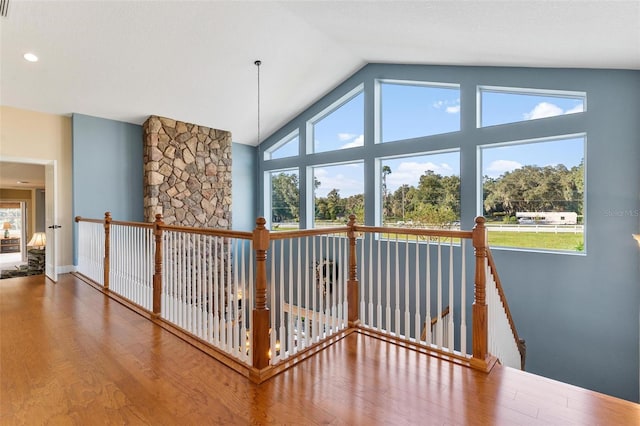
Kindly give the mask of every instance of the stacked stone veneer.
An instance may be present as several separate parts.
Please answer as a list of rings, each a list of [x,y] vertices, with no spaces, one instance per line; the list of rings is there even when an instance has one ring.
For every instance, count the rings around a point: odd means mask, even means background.
[[[230,132],[182,122],[152,115],[143,125],[144,137],[144,202],[145,220],[152,222],[158,213],[163,215],[163,221],[167,224],[201,227],[231,228],[231,165],[231,136]]]

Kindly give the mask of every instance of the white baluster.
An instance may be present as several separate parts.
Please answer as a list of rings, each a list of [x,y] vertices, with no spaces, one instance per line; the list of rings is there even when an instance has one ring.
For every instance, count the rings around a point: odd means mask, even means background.
[[[404,321],[404,334],[406,339],[410,338],[410,286],[409,249],[409,236],[407,233],[405,236],[405,286],[404,284],[405,297],[404,306],[405,310]]]
[[[454,347],[454,308],[455,304],[454,281],[454,255],[453,238],[450,237],[449,254],[449,309],[447,331],[447,345],[450,351],[453,351]]]
[[[422,324],[420,312],[421,311],[420,298],[420,268],[419,255],[420,249],[419,240],[419,236],[415,235],[415,263],[414,267],[415,271],[415,293],[416,309],[414,321],[414,333],[415,341],[419,343],[421,336],[421,324]]]
[[[391,255],[390,242],[391,236],[388,234],[387,239],[386,267],[386,271],[385,294],[386,302],[385,317],[386,321],[384,325],[380,330],[388,332],[391,330],[391,312],[390,301],[391,297],[390,290],[390,280],[391,282],[390,273],[390,261]]]
[[[463,355],[467,355],[466,342],[467,325],[466,324],[466,253],[465,255],[466,247],[466,239],[461,239],[461,301],[460,305],[461,309],[460,343],[460,350]]]
[[[399,262],[399,234],[395,234],[395,279],[394,283],[395,291],[395,305],[394,326],[393,328],[395,336],[400,336],[400,284],[399,271],[400,267]]]
[[[436,344],[438,347],[442,347],[443,343],[442,311],[442,250],[441,239],[439,236],[437,241],[438,255],[437,282],[437,308],[436,337]]]

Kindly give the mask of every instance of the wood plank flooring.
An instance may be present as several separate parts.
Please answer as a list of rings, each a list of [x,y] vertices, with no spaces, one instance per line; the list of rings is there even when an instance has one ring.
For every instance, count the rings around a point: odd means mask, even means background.
[[[265,383],[258,386],[164,330],[102,294],[72,275],[62,275],[56,285],[42,276],[1,280],[0,288],[0,425],[117,425],[332,424],[339,425],[410,424],[433,425],[517,425],[561,424],[566,425],[640,425],[640,405],[497,365],[489,375],[446,362],[357,333],[351,334],[327,349]]]

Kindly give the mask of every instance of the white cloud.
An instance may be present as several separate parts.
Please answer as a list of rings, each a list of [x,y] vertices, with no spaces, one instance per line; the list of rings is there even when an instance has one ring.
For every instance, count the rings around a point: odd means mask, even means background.
[[[460,112],[460,105],[455,105],[457,106],[450,106],[446,108],[446,112],[451,114],[455,114]]]
[[[433,103],[433,107],[437,109],[441,108],[444,104],[445,106],[445,101],[440,100]]]
[[[485,169],[484,174],[490,177],[495,178],[499,177],[506,172],[510,172],[523,166],[522,164],[516,161],[512,160],[495,160],[489,164],[489,166]]]
[[[350,142],[341,146],[341,149],[356,147],[363,146],[364,144],[364,135],[362,134],[354,138],[351,142]],[[355,136],[357,135],[352,135]]]
[[[524,113],[523,115],[525,120],[530,120],[561,115],[564,113],[563,109],[554,104],[546,102],[541,102],[534,107],[529,113]]]
[[[583,104],[579,104],[574,107],[565,111],[564,114],[569,114],[583,112],[584,110],[584,106]]]
[[[350,140],[354,138],[359,135],[348,133],[338,133],[338,139],[341,141],[346,141]]]
[[[360,169],[349,168],[354,171],[352,176],[350,170],[342,168],[349,165],[343,165],[340,171],[333,168],[329,169],[323,168],[314,168],[314,177],[321,182],[320,187],[316,189],[315,194],[318,197],[326,197],[329,192],[335,188],[339,190],[339,194],[343,198],[353,195],[363,193],[363,182],[362,178],[361,165],[358,165]],[[334,174],[334,171],[339,172]]]
[[[522,114],[525,120],[532,120],[534,119],[550,117],[568,114],[583,112],[583,104],[576,105],[576,106],[565,111],[561,108],[553,103],[545,102],[541,102],[534,107],[530,112]]]
[[[405,184],[415,186],[418,184],[420,176],[424,174],[428,169],[440,175],[447,176],[454,174],[453,168],[448,163],[439,163],[428,162],[422,163],[413,161],[401,162],[396,169],[392,170],[392,174],[387,175],[387,187],[392,191]]]

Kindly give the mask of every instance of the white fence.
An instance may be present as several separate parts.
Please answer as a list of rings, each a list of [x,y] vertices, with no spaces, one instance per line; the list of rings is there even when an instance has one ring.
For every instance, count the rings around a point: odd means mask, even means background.
[[[77,271],[89,278],[98,284],[104,285],[105,232],[103,223],[82,221],[78,223],[78,248],[77,246],[78,260]]]
[[[363,327],[394,337],[404,339],[468,357],[467,348],[467,322],[466,313],[467,301],[465,252],[468,242],[463,239],[454,244],[452,238],[430,237],[404,234],[388,234],[382,239],[379,234],[367,233],[360,245],[360,258],[368,260],[361,263],[360,276],[361,289],[360,316]]]
[[[304,349],[334,335],[347,327],[347,303],[348,239],[345,233],[334,233],[326,235],[298,237],[276,240],[272,240],[269,248],[270,258],[269,270],[270,294],[270,308],[272,329],[270,335],[271,364],[274,365],[287,359]]]
[[[519,348],[508,318],[497,287],[495,278],[487,261],[486,268],[486,302],[488,306],[488,340],[489,352],[493,355],[497,357],[502,364],[510,367],[520,369],[521,367],[521,356]]]
[[[163,271],[161,313],[163,318],[247,364],[251,358],[251,316],[245,307],[253,305],[253,266],[251,240],[173,231],[164,231],[163,236]]]
[[[394,339],[406,341],[466,360],[473,358],[484,362],[486,352],[497,356],[503,364],[518,367],[520,363],[520,343],[499,291],[499,279],[493,275],[482,242],[486,237],[483,218],[478,219],[479,229],[460,231],[369,227],[352,225],[329,229],[271,233],[260,225],[253,233],[217,230],[203,230],[161,224],[134,224],[126,222],[111,222],[109,215],[104,222],[78,219],[78,272],[148,310],[248,366],[276,365],[348,328],[350,318],[361,328]],[[486,271],[486,312],[482,290],[476,293],[480,325],[472,337],[467,331],[473,318],[466,319],[473,301],[473,274],[482,268],[482,260]],[[475,247],[478,256],[471,256],[472,240],[481,245]],[[105,229],[109,231],[109,241],[105,241]]]
[[[152,310],[153,284],[155,245],[152,227],[142,227],[113,224],[110,228],[110,252],[109,289],[113,291],[148,310]]]
[[[580,234],[584,233],[584,225],[543,225],[537,224],[525,225],[527,224],[519,225],[496,225],[492,224],[487,226],[487,230],[490,232],[522,232],[545,233],[567,233]]]

